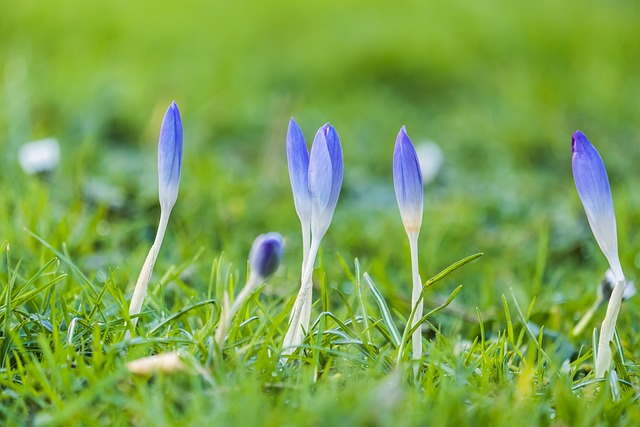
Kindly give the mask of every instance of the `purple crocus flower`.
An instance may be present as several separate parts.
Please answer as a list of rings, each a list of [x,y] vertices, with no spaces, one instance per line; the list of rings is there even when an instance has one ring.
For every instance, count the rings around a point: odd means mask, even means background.
[[[183,137],[182,124],[179,110],[175,102],[172,102],[166,112],[161,126],[158,147],[159,200],[161,209],[158,228],[154,242],[146,258],[135,286],[129,309],[129,315],[133,316],[140,313],[144,299],[157,257],[163,241],[171,211],[176,202],[181,171],[183,144]],[[131,323],[135,328],[137,317],[132,319]]]
[[[617,239],[616,223],[608,177],[603,161],[598,152],[581,131],[576,131],[572,138],[572,165],[575,184],[586,213],[590,226],[598,244],[608,261],[616,282],[611,294],[607,308],[606,314],[599,332],[598,347],[594,350],[596,378],[603,378],[610,368],[612,359],[610,344],[613,338],[618,315],[623,298],[626,283],[619,259]]]
[[[183,137],[182,124],[179,109],[175,102],[172,102],[165,114],[161,127],[158,146],[159,197],[162,210],[170,211],[174,205],[177,199],[180,177],[182,160],[183,142]]]
[[[394,150],[393,163],[393,172],[395,192],[403,223],[406,231],[408,235],[416,235],[420,232],[423,212],[423,185],[421,169],[416,151],[403,126],[398,134]]]
[[[277,269],[282,259],[284,251],[284,242],[281,234],[276,232],[271,232],[265,234],[259,235],[255,240],[251,248],[249,256],[249,262],[251,271],[251,275],[254,275],[262,282],[266,281]]]
[[[617,238],[616,223],[608,177],[603,160],[595,148],[581,131],[576,131],[572,138],[572,165],[575,184],[586,213],[591,229],[598,244],[608,261],[617,281],[623,280],[624,277],[619,259]]]
[[[309,155],[301,132],[295,121],[291,119],[287,136],[287,153],[290,177],[296,210],[302,224],[303,258],[300,290],[292,309],[290,321],[283,343],[283,355],[290,354],[296,346],[300,345],[309,326],[312,302],[312,278],[313,268],[320,244],[331,222],[338,201],[343,179],[343,157],[339,137],[334,128],[327,123],[318,130]]]
[[[423,185],[421,169],[416,151],[403,125],[399,132],[394,149],[393,162],[393,172],[395,192],[405,230],[408,236],[411,256],[412,278],[412,309],[414,315],[411,327],[415,326],[418,320],[422,317],[423,309],[423,302],[420,298],[422,283],[419,272],[418,259],[418,237],[422,222],[423,206]],[[413,334],[412,339],[413,359],[422,359],[422,335],[419,327]],[[417,375],[417,364],[413,371]],[[399,358],[403,355],[399,354]]]
[[[303,227],[303,233],[310,226],[316,238],[321,239],[330,225],[340,192],[343,178],[343,157],[339,137],[334,128],[327,123],[318,130],[309,155],[303,135],[295,121],[291,119],[289,124],[286,147],[289,172],[295,207]]]
[[[215,335],[215,339],[218,345],[222,346],[226,338],[227,330],[232,319],[235,314],[246,300],[264,283],[278,268],[282,259],[284,250],[284,243],[281,234],[276,232],[272,232],[260,235],[253,241],[249,256],[250,273],[246,283],[231,306],[229,302],[229,295],[225,292],[219,321]]]
[[[325,234],[331,222],[341,189],[343,177],[343,156],[338,135],[334,128],[327,123],[317,131],[311,150],[309,168],[309,187],[312,203],[312,215],[311,220],[312,234],[318,238]]]

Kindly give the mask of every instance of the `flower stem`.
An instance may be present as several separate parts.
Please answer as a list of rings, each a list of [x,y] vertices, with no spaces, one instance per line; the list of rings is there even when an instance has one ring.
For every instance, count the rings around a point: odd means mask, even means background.
[[[611,352],[610,343],[613,338],[616,323],[623,297],[624,290],[626,283],[624,279],[618,281],[614,288],[609,301],[605,317],[602,324],[599,338],[595,374],[597,378],[603,378],[606,372],[610,369],[611,361]]]
[[[308,260],[310,248],[310,223],[301,222],[302,226],[302,233],[303,255],[302,266],[301,271],[301,275],[304,275],[307,260]]]
[[[249,298],[260,284],[258,278],[251,272],[247,281],[247,282],[235,299],[233,305],[229,308],[227,304],[223,304],[219,322],[216,330],[215,339],[218,346],[222,346],[226,337],[226,333],[232,318],[240,308],[245,301]]]
[[[421,293],[422,285],[418,267],[418,252],[417,235],[415,236],[409,236],[411,257],[412,275],[413,288],[412,286],[412,309],[415,309],[415,315],[414,315],[411,327],[413,328],[423,314],[423,300],[418,301]],[[422,355],[422,335],[421,328],[419,328],[413,333],[412,340],[413,360],[421,359]]]
[[[146,258],[135,286],[129,309],[129,316],[134,316],[140,313],[144,299],[146,295],[148,286],[153,270],[167,227],[170,211],[168,212],[161,211],[161,215],[157,232],[154,242]],[[137,317],[130,320],[132,325],[134,329],[138,319]]]
[[[292,310],[288,328],[283,343],[283,355],[290,355],[294,351],[296,346],[300,345],[303,341],[305,332],[309,328],[312,300],[312,274],[321,239],[312,238],[309,253],[302,276],[301,285],[300,289]]]

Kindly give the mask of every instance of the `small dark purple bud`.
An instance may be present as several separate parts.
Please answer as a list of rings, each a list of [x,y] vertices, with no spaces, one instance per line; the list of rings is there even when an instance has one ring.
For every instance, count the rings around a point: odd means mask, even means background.
[[[268,279],[278,268],[282,259],[284,251],[284,243],[281,234],[274,232],[259,235],[255,240],[252,246],[249,257],[249,261],[251,273],[259,277],[264,281]]]

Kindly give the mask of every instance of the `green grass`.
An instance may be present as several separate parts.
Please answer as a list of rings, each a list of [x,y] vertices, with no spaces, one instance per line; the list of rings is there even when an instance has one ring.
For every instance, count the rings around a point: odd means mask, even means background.
[[[624,304],[617,324],[623,354],[616,352],[619,382],[593,383],[590,331],[572,338],[569,331],[594,300],[606,263],[593,238],[571,180],[570,133],[581,128],[602,154],[609,172],[617,217],[622,265],[631,280],[637,276],[640,243],[639,142],[640,6],[634,1],[446,2],[321,2],[193,1],[169,4],[121,1],[86,3],[71,0],[54,4],[31,1],[0,2],[0,252],[0,420],[6,425],[428,425],[638,425],[640,322],[637,297]],[[308,139],[329,120],[341,136],[345,159],[344,187],[314,274],[314,325],[298,362],[280,365],[278,354],[300,276],[301,241],[287,175],[284,143],[287,121],[294,115]],[[451,304],[430,316],[425,324],[423,370],[416,381],[407,352],[396,367],[397,343],[409,316],[411,283],[408,246],[393,194],[391,159],[395,135],[403,124],[415,142],[432,139],[444,150],[444,170],[425,189],[425,213],[420,242],[420,271],[425,279],[474,252],[485,254],[425,290],[426,313],[442,305],[462,285]],[[155,146],[163,111],[173,98],[180,105],[186,130],[181,188],[135,336],[128,338],[125,329],[126,309],[159,216]],[[246,278],[246,257],[255,235],[274,230],[287,239],[284,265],[258,298],[251,298],[234,319],[227,344],[220,350],[211,343],[223,290],[238,290]],[[48,176],[25,176],[16,160],[20,144],[51,135],[61,140],[61,165]],[[180,351],[188,372],[142,378],[127,373],[127,361],[172,350]],[[588,329],[599,326],[605,310],[600,309]]]

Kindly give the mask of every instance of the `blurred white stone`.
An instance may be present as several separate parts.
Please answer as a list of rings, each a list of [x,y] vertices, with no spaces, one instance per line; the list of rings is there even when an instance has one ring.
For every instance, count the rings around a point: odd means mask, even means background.
[[[439,172],[443,163],[444,156],[442,151],[438,144],[433,141],[424,141],[418,143],[415,148],[420,163],[423,180],[425,185],[434,180]]]
[[[159,354],[134,360],[126,364],[127,369],[132,373],[138,375],[149,375],[155,373],[174,373],[186,371],[186,367],[181,360],[178,352],[173,351],[173,352]]]
[[[18,158],[21,168],[28,174],[33,174],[49,172],[56,168],[60,160],[60,148],[58,140],[54,138],[48,138],[40,140],[29,142],[22,145],[19,150]]]

